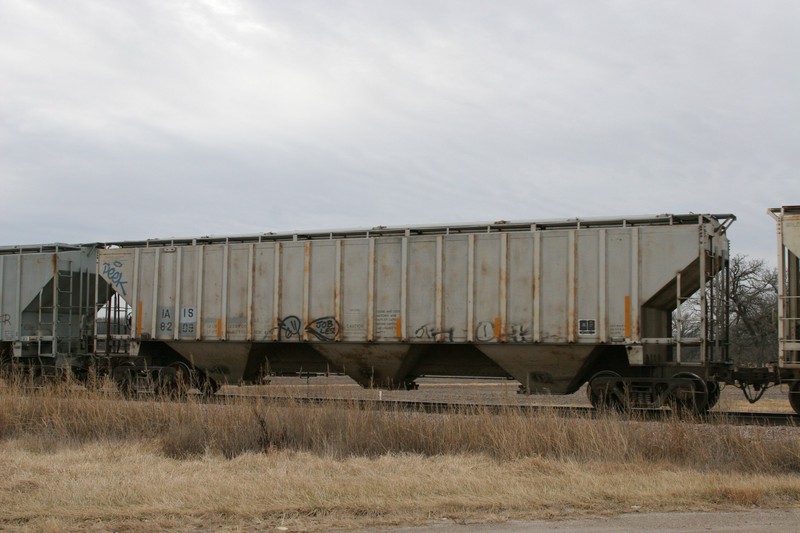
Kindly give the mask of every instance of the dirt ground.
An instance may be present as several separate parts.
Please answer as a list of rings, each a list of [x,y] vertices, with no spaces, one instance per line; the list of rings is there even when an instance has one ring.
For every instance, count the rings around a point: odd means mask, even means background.
[[[706,513],[694,512],[672,513],[631,513],[610,517],[555,521],[546,520],[461,524],[449,521],[418,527],[406,527],[379,530],[386,533],[482,533],[488,531],[500,533],[533,533],[555,531],[566,533],[605,532],[634,532],[647,531],[664,533],[705,531],[730,532],[796,531],[800,522],[800,508],[787,510],[757,510],[738,512],[722,512]]]

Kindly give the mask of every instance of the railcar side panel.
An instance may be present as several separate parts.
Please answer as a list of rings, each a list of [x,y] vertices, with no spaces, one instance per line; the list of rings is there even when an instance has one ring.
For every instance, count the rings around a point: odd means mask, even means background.
[[[252,380],[256,371],[291,371],[294,359],[298,370],[325,367],[344,372],[363,384],[394,384],[413,380],[426,368],[448,368],[436,358],[447,358],[451,375],[497,375],[498,368],[522,382],[529,390],[565,391],[580,381],[575,375],[588,371],[592,358],[603,357],[600,346],[625,346],[629,365],[676,365],[670,317],[683,292],[694,292],[716,275],[727,258],[725,228],[712,217],[684,216],[678,219],[612,220],[586,228],[578,222],[549,227],[541,225],[466,229],[430,228],[426,232],[382,235],[345,234],[337,237],[284,236],[237,242],[175,243],[153,241],[100,251],[99,265],[114,264],[115,278],[99,270],[109,283],[130,287],[134,339],[141,343],[162,341],[218,379],[226,381]],[[464,366],[457,364],[458,345],[463,345]]]
[[[84,359],[90,354],[96,315],[110,298],[105,286],[96,289],[95,283],[96,245],[52,245],[5,247],[0,249],[0,353],[4,365],[13,362],[37,374],[55,374],[69,371],[80,372],[84,370]],[[102,342],[107,342],[104,334]]]

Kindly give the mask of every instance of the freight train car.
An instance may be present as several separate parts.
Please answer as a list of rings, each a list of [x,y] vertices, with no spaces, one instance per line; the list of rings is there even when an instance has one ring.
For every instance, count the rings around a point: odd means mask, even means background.
[[[594,405],[657,407],[664,404],[704,411],[717,401],[720,383],[736,384],[754,400],[771,385],[789,384],[791,405],[800,413],[800,354],[799,299],[800,206],[769,210],[777,222],[779,239],[779,359],[775,365],[759,368],[736,368],[727,356],[729,284],[727,230],[735,218],[731,215],[672,215],[394,228],[137,241],[111,244],[0,247],[0,351],[5,366],[21,367],[36,377],[88,374],[90,369],[110,373],[126,395],[157,391],[178,393],[186,387],[207,387],[210,392],[223,383],[253,383],[270,374],[339,372],[366,387],[414,388],[417,377],[456,376],[516,379],[523,393],[569,394],[585,384]],[[682,309],[693,308],[699,327],[685,328]]]
[[[195,368],[213,382],[253,382],[266,373],[343,372],[364,386],[412,388],[419,376],[512,377],[527,393],[570,394],[591,379],[594,403],[626,401],[638,406],[657,406],[675,400],[708,408],[718,396],[717,382],[729,380],[731,367],[726,354],[726,306],[728,250],[727,230],[733,215],[680,215],[419,227],[124,242],[98,252],[99,275],[131,305],[130,356],[173,366],[179,373]],[[673,332],[673,310],[697,292],[704,325],[694,337],[682,337],[680,326]]]
[[[92,363],[94,349],[95,317],[112,292],[106,283],[96,284],[96,244],[79,245],[53,244],[29,246],[0,247],[0,355],[5,366],[13,360],[17,366],[33,373],[35,379],[58,375],[69,369],[78,374],[83,373]]]
[[[778,323],[778,362],[771,374],[766,377],[767,382],[780,383],[785,382],[790,385],[789,400],[795,412],[800,413],[800,261],[800,206],[785,206],[767,211],[776,220],[778,240],[778,255],[777,259],[778,277],[778,307],[777,311]]]

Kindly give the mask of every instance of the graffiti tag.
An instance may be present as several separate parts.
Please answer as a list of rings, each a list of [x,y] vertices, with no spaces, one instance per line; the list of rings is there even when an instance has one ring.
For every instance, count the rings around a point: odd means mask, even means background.
[[[108,277],[107,278],[111,281],[113,286],[119,290],[123,296],[127,295],[125,287],[128,282],[123,280],[123,273],[120,269],[124,264],[120,261],[114,261],[113,264],[105,263],[103,265],[103,275]]]
[[[10,318],[11,320],[10,314],[5,314],[0,316],[0,323],[2,323],[4,325],[10,325]]]
[[[305,327],[305,331],[312,335],[319,340],[324,341],[334,341],[339,333],[339,324],[333,317],[327,316],[312,321]]]
[[[530,332],[524,325],[518,324],[511,324],[508,326],[509,332],[506,334],[495,335],[495,326],[494,322],[484,321],[478,323],[475,333],[475,338],[480,342],[488,342],[496,340],[502,340],[508,342],[514,342],[516,343],[529,341]]]
[[[301,319],[296,316],[292,315],[279,320],[277,328],[278,334],[278,340],[299,338],[304,331],[318,340],[328,342],[336,340],[340,330],[340,326],[337,320],[333,317],[329,316],[316,319],[311,321],[303,327]]]
[[[486,321],[478,323],[476,330],[475,336],[477,340],[483,342],[487,342],[495,339],[494,330],[494,324],[491,322]]]
[[[302,321],[296,316],[292,315],[278,321],[278,340],[289,339],[295,337],[299,338],[302,328]]]
[[[415,338],[426,339],[440,340],[440,337],[445,338],[450,342],[453,342],[454,328],[445,329],[441,330],[437,329],[431,325],[426,324],[426,325],[421,326],[415,330]]]
[[[512,342],[527,342],[529,339],[529,331],[523,325],[517,324],[512,324],[510,327],[511,330],[508,336],[508,340]]]

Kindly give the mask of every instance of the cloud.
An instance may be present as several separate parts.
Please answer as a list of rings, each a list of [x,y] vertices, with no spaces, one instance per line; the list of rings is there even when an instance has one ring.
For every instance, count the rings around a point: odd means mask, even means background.
[[[784,2],[706,2],[687,10],[685,3],[587,2],[343,2],[153,1],[125,3],[8,1],[0,5],[0,95],[0,172],[6,205],[0,216],[0,242],[83,241],[318,228],[695,211],[737,212],[741,220],[731,230],[737,250],[771,258],[773,226],[764,209],[796,202],[800,132],[800,68],[791,53],[800,47],[800,7]]]

